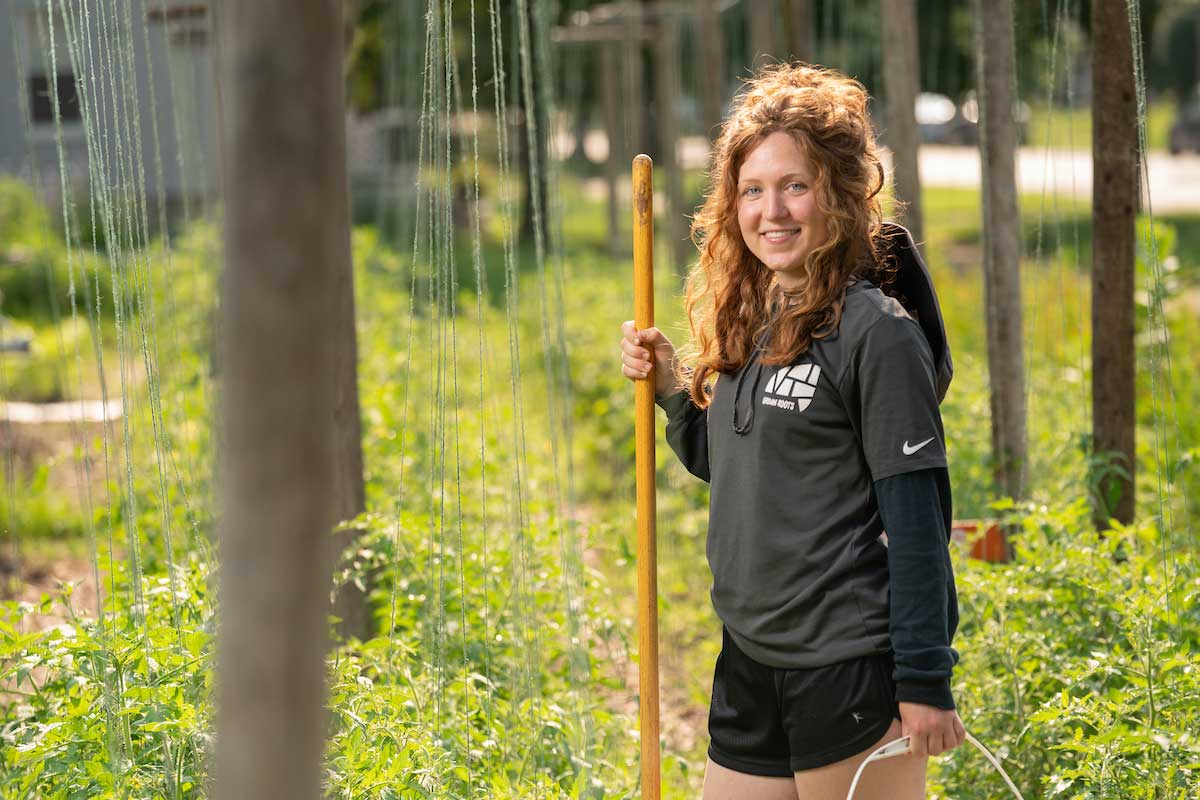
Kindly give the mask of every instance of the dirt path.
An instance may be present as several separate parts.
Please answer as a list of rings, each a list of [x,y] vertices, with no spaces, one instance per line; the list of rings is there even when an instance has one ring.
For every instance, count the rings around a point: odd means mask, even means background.
[[[21,628],[24,632],[44,630],[67,620],[66,610],[58,600],[65,583],[75,584],[70,605],[78,616],[94,616],[97,599],[97,590],[92,562],[87,558],[74,557],[52,560],[41,558],[15,558],[9,546],[0,555],[0,600],[13,600],[38,605],[44,596],[55,598],[55,603],[48,614],[29,614],[24,617]]]
[[[84,423],[81,430],[78,421],[68,422],[54,420],[20,425],[9,418],[0,421],[0,455],[5,459],[4,468],[12,471],[13,486],[0,486],[0,491],[16,493],[4,501],[18,507],[31,480],[45,480],[40,493],[62,498],[65,505],[51,509],[50,513],[64,513],[63,508],[78,511],[85,493],[90,493],[94,501],[104,496],[105,472],[97,467],[95,454],[89,455],[88,471],[81,468],[76,452],[81,436],[89,440],[101,430],[99,422]],[[91,559],[84,552],[87,546],[76,537],[66,540],[55,538],[45,530],[25,530],[10,527],[21,524],[22,516],[4,519],[6,529],[0,532],[0,599],[39,604],[43,595],[58,596],[65,581],[76,584],[71,604],[78,614],[94,615],[97,595]],[[43,630],[66,620],[65,609],[56,602],[51,612],[45,615],[26,615],[22,625],[25,630]],[[90,476],[91,486],[83,486],[85,475]],[[46,471],[41,477],[34,479],[40,468]]]
[[[668,752],[686,755],[694,752],[697,746],[707,741],[707,706],[695,702],[678,676],[683,669],[677,644],[660,640],[659,688],[660,698],[660,732]],[[640,690],[639,668],[632,653],[618,643],[597,639],[593,639],[592,656],[605,674],[620,679],[623,691],[606,691],[605,700],[608,707],[636,720],[639,714],[638,701]],[[596,510],[583,503],[574,508],[574,517],[584,532],[600,517]],[[601,550],[591,546],[582,552],[586,568],[604,571]],[[636,609],[623,609],[631,614],[636,614]]]

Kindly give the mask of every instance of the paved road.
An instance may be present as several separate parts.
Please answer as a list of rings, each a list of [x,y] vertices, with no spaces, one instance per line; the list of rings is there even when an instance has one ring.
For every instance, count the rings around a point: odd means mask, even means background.
[[[1092,190],[1092,172],[1091,153],[1087,150],[1048,150],[1030,147],[1021,149],[1018,154],[1018,189],[1024,193],[1039,194],[1043,192],[1090,199]],[[1155,213],[1200,211],[1200,154],[1173,156],[1165,152],[1152,152],[1148,158],[1148,166],[1151,207]],[[928,186],[976,188],[980,183],[980,158],[977,148],[925,145],[920,150],[920,166],[923,183]],[[702,137],[688,137],[680,142],[679,154],[686,168],[705,168],[708,157],[708,142]],[[890,170],[890,152],[885,150],[885,163]]]
[[[1090,150],[1047,150],[1035,148],[1023,148],[1018,152],[1017,173],[1019,191],[1032,194],[1060,194],[1090,199],[1092,194],[1092,158]],[[1156,213],[1200,210],[1200,157],[1194,154],[1173,156],[1165,152],[1153,152],[1148,155],[1147,163],[1151,208]],[[920,167],[923,181],[932,186],[978,187],[980,181],[980,161],[978,149],[968,147],[925,146],[920,152]]]
[[[112,399],[106,403],[99,401],[72,401],[52,403],[6,402],[0,404],[0,424],[7,422],[26,424],[111,421],[120,418],[122,414],[122,400]]]

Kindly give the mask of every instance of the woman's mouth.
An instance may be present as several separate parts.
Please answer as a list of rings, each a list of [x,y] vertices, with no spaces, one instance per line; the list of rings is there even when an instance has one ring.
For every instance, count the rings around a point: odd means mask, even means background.
[[[800,229],[788,229],[786,230],[775,230],[763,232],[762,236],[768,243],[778,243],[783,242],[798,234]]]

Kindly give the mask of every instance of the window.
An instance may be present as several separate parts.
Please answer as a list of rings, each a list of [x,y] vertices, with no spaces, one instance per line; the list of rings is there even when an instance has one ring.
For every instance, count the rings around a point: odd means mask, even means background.
[[[32,75],[28,80],[30,96],[30,110],[34,124],[54,124],[54,100],[50,80],[47,75]],[[81,120],[81,110],[76,93],[75,77],[70,74],[58,74],[55,80],[60,114],[63,122],[76,121]]]
[[[208,40],[208,29],[207,25],[208,9],[206,3],[185,3],[168,6],[163,0],[159,0],[160,6],[147,10],[147,20],[153,23],[166,24],[169,43],[178,46],[197,46],[206,44]]]

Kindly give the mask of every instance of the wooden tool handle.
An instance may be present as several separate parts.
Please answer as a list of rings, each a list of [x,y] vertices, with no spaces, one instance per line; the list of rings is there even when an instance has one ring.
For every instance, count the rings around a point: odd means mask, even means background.
[[[659,699],[656,555],[655,449],[654,411],[655,375],[653,369],[648,377],[635,382],[636,501],[638,534],[637,547],[640,725],[641,745],[641,786],[643,799],[660,800]],[[633,161],[634,302],[634,322],[638,331],[654,325],[653,286],[653,163],[648,156],[640,154]]]

